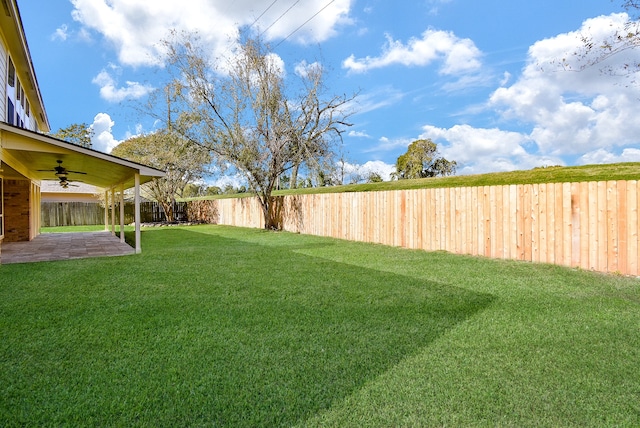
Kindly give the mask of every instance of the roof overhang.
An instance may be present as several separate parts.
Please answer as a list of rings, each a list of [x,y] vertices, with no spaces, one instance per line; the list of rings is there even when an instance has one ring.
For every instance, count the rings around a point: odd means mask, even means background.
[[[65,168],[71,171],[85,172],[85,174],[69,174],[69,181],[79,181],[105,189],[119,188],[124,185],[124,189],[134,187],[136,174],[140,175],[140,185],[157,177],[162,177],[166,174],[160,170],[66,142],[49,136],[13,126],[0,121],[0,143],[3,174],[5,178],[11,178],[12,174],[18,177],[24,177],[35,181],[48,180],[57,180],[54,169],[60,160]]]

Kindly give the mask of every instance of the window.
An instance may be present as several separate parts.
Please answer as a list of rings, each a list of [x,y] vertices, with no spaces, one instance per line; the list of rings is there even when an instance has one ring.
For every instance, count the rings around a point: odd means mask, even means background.
[[[11,87],[15,87],[15,83],[16,77],[15,68],[11,58],[9,58],[8,77],[8,85]]]
[[[25,121],[29,124],[28,118],[29,116],[29,104],[23,86],[18,78],[14,64],[10,57],[8,59],[8,71],[6,93],[7,99],[6,114],[5,121],[9,124],[23,128],[25,127]]]
[[[15,112],[15,108],[13,103],[10,97],[8,97],[7,102],[7,116],[6,120],[10,125],[14,125]]]
[[[7,86],[6,90],[7,100],[6,114],[5,121],[12,125],[16,124],[15,118],[16,114],[16,79],[16,72],[15,67],[10,57],[8,59],[8,67]]]

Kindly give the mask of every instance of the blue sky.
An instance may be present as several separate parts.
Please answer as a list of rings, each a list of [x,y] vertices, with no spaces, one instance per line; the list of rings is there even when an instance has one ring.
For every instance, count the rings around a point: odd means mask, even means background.
[[[460,174],[526,169],[546,165],[573,165],[640,160],[640,87],[629,83],[629,79],[606,75],[597,67],[579,71],[578,57],[571,54],[580,48],[579,36],[607,37],[627,19],[618,0],[512,0],[420,0],[403,2],[368,0],[192,0],[183,3],[172,0],[49,0],[45,2],[18,1],[40,87],[53,131],[81,121],[94,126],[94,148],[105,152],[128,137],[153,130],[153,122],[132,107],[155,88],[163,85],[163,70],[157,46],[170,29],[198,30],[214,52],[227,52],[229,35],[244,25],[263,32],[291,73],[299,63],[319,61],[327,68],[329,91],[336,94],[359,92],[351,127],[345,137],[344,153],[354,175],[377,171],[387,178],[398,156],[417,138],[432,138],[447,159],[458,161]],[[610,59],[611,65],[640,58],[638,48]],[[564,58],[574,70],[567,71],[556,64]]]

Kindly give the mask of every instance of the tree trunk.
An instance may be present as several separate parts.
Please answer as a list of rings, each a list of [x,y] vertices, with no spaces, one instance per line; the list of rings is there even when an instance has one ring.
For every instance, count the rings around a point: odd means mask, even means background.
[[[295,164],[292,169],[290,184],[290,186],[289,184],[290,189],[296,189],[297,187],[297,178],[299,166],[298,164]]]
[[[283,198],[270,196],[264,199],[261,197],[259,198],[263,212],[264,217],[265,221],[264,228],[267,230],[282,230],[281,220],[281,216],[282,202]]]
[[[174,220],[173,203],[164,201],[161,203],[167,222],[173,222]]]

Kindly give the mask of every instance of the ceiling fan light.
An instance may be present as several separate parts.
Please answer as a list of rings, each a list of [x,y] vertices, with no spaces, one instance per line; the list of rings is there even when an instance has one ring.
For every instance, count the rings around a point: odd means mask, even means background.
[[[67,175],[67,173],[65,172],[59,172],[55,174],[55,176],[61,179],[62,181],[62,179],[66,179]]]

